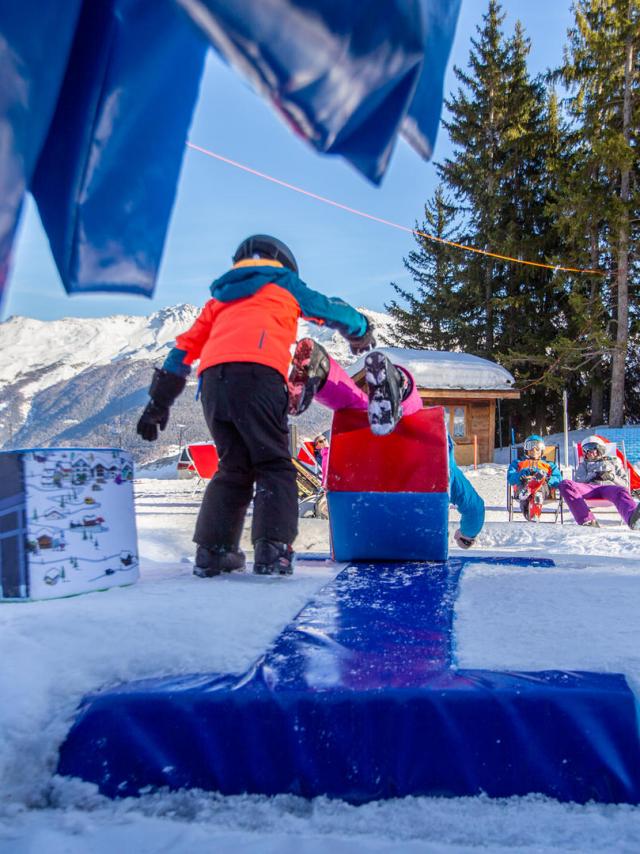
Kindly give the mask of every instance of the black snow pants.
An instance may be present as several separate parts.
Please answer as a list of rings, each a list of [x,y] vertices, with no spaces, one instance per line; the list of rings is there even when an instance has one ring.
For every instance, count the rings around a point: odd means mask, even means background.
[[[252,527],[252,542],[264,538],[291,545],[297,534],[298,516],[296,473],[290,457],[287,415],[288,393],[283,377],[274,369],[260,364],[233,362],[210,367],[202,373],[201,397],[205,419],[216,445],[219,457],[219,468],[205,491],[193,538],[196,543],[208,547],[223,546],[237,548],[240,541],[245,514],[255,491]]]

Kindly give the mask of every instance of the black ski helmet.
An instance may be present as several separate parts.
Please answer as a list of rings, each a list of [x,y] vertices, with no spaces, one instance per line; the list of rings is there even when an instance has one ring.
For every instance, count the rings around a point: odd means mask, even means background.
[[[233,257],[233,262],[236,263],[242,260],[256,257],[272,259],[278,261],[297,274],[298,268],[294,255],[285,243],[271,236],[262,234],[255,234],[242,241],[238,247]]]

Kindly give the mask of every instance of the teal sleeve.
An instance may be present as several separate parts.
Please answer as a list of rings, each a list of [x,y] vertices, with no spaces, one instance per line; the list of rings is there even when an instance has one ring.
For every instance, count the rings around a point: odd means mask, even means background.
[[[171,349],[163,365],[163,369],[171,373],[184,377],[190,376],[191,367],[184,363],[184,359],[187,355],[186,351],[175,347]]]
[[[457,465],[453,456],[453,450],[450,448],[449,455],[450,489],[450,501],[461,514],[460,529],[463,535],[470,538],[475,538],[483,527],[485,516],[485,507],[484,502]]]
[[[556,463],[551,463],[551,471],[549,477],[548,483],[550,487],[554,487],[558,485],[563,479],[561,471]]]
[[[518,468],[518,460],[513,460],[510,465],[508,469],[507,476],[507,480],[509,484],[514,485],[518,484],[520,476],[520,472]]]
[[[298,279],[290,284],[290,291],[298,302],[303,316],[311,320],[319,320],[347,337],[361,337],[367,330],[368,322],[366,316],[358,311],[338,297],[327,297],[320,293],[311,289],[302,280]]]

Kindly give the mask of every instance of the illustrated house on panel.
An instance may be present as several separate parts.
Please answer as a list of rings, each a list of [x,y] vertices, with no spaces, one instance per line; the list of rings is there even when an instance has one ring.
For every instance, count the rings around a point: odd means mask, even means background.
[[[474,464],[474,434],[477,439],[479,463],[492,462],[495,446],[496,401],[507,398],[519,399],[520,393],[514,386],[515,380],[509,372],[498,364],[482,358],[462,353],[390,348],[381,348],[393,363],[405,367],[413,375],[425,405],[444,407],[449,431],[454,441],[456,462],[461,465]],[[360,359],[348,371],[359,386],[364,384],[364,360]]]
[[[72,478],[72,483],[75,485],[83,485],[91,475],[91,465],[82,457],[78,457],[72,464],[72,469],[73,473]]]

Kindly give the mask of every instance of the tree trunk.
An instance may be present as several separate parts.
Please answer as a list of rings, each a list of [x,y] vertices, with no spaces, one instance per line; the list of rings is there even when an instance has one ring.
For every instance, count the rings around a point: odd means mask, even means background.
[[[628,276],[629,254],[629,216],[628,205],[630,198],[630,168],[623,168],[621,172],[620,198],[625,208],[618,233],[618,259],[616,280],[617,294],[617,319],[616,342],[612,356],[611,397],[609,417],[609,425],[613,427],[621,427],[624,422],[625,370],[628,345]],[[630,133],[632,98],[633,42],[629,35],[626,46],[624,96],[623,101],[623,135],[628,145],[630,142]]]
[[[624,422],[625,381],[625,370],[628,345],[628,232],[626,226],[621,226],[619,233],[618,248],[618,269],[616,277],[617,295],[617,318],[616,343],[612,354],[611,395],[609,415],[609,425],[613,427],[622,427]]]
[[[546,403],[543,390],[541,390],[536,396],[534,417],[535,421],[535,428],[537,433],[544,436],[547,428],[546,409]]]
[[[590,425],[592,428],[604,424],[604,381],[601,356],[599,357],[592,370],[591,389],[591,406]],[[590,257],[592,270],[599,269],[599,260],[597,226],[593,221],[590,228]],[[599,291],[600,283],[594,278],[591,283],[590,302],[593,316],[599,315],[599,302],[600,298]]]
[[[604,423],[604,388],[602,378],[598,372],[595,372],[591,382],[591,406],[590,425],[592,429]]]

